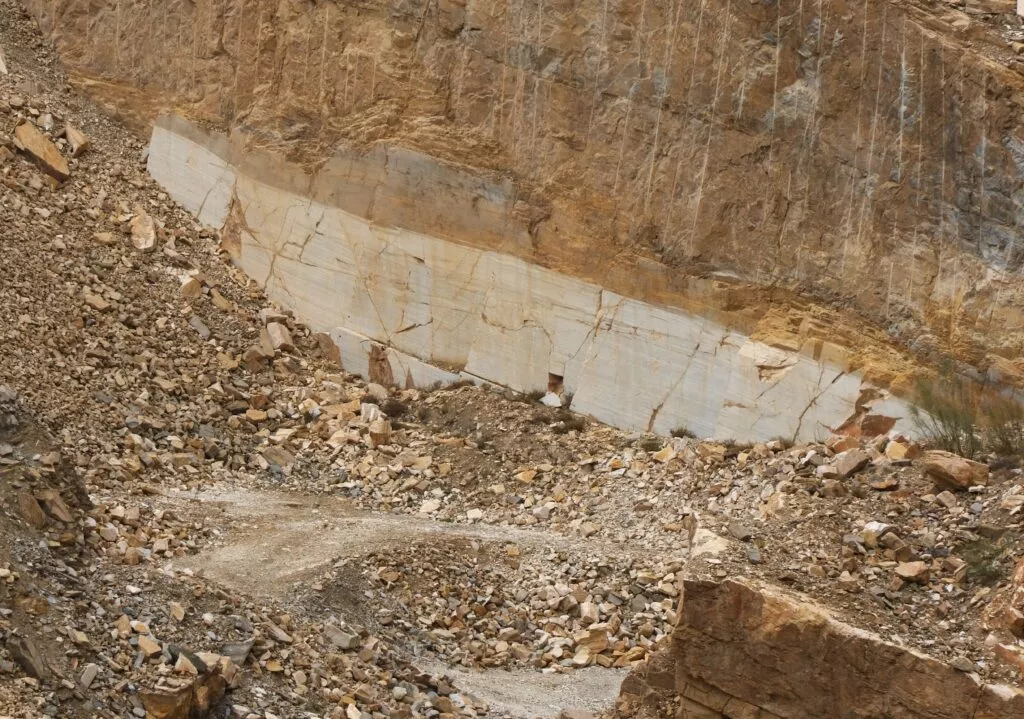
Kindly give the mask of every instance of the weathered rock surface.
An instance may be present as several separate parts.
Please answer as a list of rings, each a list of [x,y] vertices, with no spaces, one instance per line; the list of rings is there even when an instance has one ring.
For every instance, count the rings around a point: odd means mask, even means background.
[[[624,714],[657,714],[660,708],[678,703],[684,717],[707,719],[756,717],[760,719],[802,719],[874,717],[897,717],[928,719],[994,719],[1024,715],[1024,692],[1004,686],[982,684],[973,675],[839,622],[807,599],[749,581],[729,580],[722,583],[686,580],[677,623],[670,645],[633,673],[624,682],[618,708]]]
[[[944,489],[965,490],[975,486],[982,486],[988,484],[989,470],[985,464],[964,458],[949,452],[938,450],[932,450],[925,453],[923,457],[923,469],[926,475],[934,480],[937,485]]]
[[[784,334],[828,356],[831,343],[846,347],[870,378],[900,383],[902,370],[855,338],[861,331],[852,316],[794,299],[789,290],[850,307],[923,356],[952,353],[1003,380],[1024,377],[1018,358],[1024,333],[1021,229],[1024,152],[1021,62],[1004,38],[1001,16],[979,11],[977,3],[863,2],[710,3],[690,1],[539,3],[529,0],[411,1],[396,7],[241,0],[168,0],[156,13],[146,4],[29,0],[25,3],[78,76],[126,117],[148,126],[162,108],[178,108],[227,128],[248,128],[249,140],[331,180],[285,173],[277,186],[343,209],[376,225],[495,250],[592,282],[618,295],[713,314],[726,310],[740,314],[744,333]],[[258,226],[266,252],[320,265],[320,254],[280,236],[281,213]],[[231,176],[213,163],[198,167],[213,179],[203,220],[220,226]],[[414,305],[399,330],[422,320]]]
[[[70,174],[68,163],[49,139],[34,124],[26,122],[19,125],[15,130],[15,138],[25,152],[35,160],[45,172],[60,181],[66,180]]]
[[[277,185],[294,169],[210,137],[177,118],[163,118],[154,131],[148,168],[175,198],[204,219],[227,223],[228,244],[242,268],[316,330],[330,332],[346,369],[388,384],[424,386],[459,379],[459,375],[418,361],[462,369],[462,376],[503,385],[524,393],[547,386],[553,376],[573,399],[573,408],[623,428],[667,433],[681,425],[698,434],[765,440],[779,435],[807,440],[841,425],[853,415],[866,389],[863,373],[844,366],[840,349],[809,354],[796,346],[786,350],[697,315],[657,307],[503,253],[462,246],[439,238],[400,229],[385,229],[336,205],[343,193],[312,201]],[[325,188],[344,182],[357,160],[351,157],[342,169],[327,168],[316,179]],[[902,418],[906,407],[872,390],[874,411]],[[407,152],[387,167],[400,176],[401,162],[411,163]],[[274,332],[270,340],[276,348],[288,343]],[[268,331],[283,327],[271,321]]]

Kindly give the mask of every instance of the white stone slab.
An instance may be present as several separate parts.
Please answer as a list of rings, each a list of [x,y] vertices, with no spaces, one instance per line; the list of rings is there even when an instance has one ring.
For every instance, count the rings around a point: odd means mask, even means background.
[[[505,254],[473,248],[402,228],[382,227],[352,213],[268,183],[265,173],[236,171],[222,158],[230,157],[222,138],[211,137],[205,146],[198,131],[177,120],[163,120],[154,131],[149,169],[174,198],[214,226],[224,223],[233,197],[248,229],[241,231],[241,267],[264,287],[268,295],[318,331],[328,331],[339,347],[345,370],[368,376],[371,348],[378,345],[397,385],[428,386],[467,377],[524,392],[546,389],[550,374],[562,376],[566,392],[574,394],[572,408],[620,428],[666,434],[681,427],[701,436],[757,441],[779,436],[804,440],[823,438],[852,415],[863,385],[861,378],[804,355],[757,342],[705,318],[635,300]],[[884,394],[874,411],[905,418],[906,404]],[[388,169],[377,156],[374,177]],[[330,191],[316,196],[333,203]]]

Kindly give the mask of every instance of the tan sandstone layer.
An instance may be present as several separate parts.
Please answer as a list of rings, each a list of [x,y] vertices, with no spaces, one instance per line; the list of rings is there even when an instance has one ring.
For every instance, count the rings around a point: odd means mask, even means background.
[[[1018,232],[1022,214],[1024,132],[1019,121],[1022,79],[982,15],[912,2],[783,0],[777,4],[688,0],[554,2],[547,0],[418,0],[391,5],[255,0],[176,0],[160,3],[26,1],[80,79],[144,124],[169,107],[224,127],[245,128],[253,145],[313,166],[324,163],[337,149],[406,148],[455,165],[510,192],[502,235],[477,234],[455,212],[417,218],[440,236],[503,250],[631,296],[681,306],[690,301],[688,277],[720,270],[766,288],[730,300],[759,320],[786,303],[780,289],[805,292],[869,318],[890,335],[923,355],[952,354],[1003,377],[1014,375],[1024,329]],[[407,218],[397,206],[377,221],[400,226]]]
[[[686,581],[677,624],[669,646],[624,680],[618,710],[628,716],[674,716],[678,719],[863,719],[871,717],[898,717],[902,719],[1001,719],[1024,715],[1024,692],[1003,685],[985,685],[976,677],[912,650],[882,640],[879,636],[842,624],[805,597],[794,596],[750,580],[729,580],[722,582]]]

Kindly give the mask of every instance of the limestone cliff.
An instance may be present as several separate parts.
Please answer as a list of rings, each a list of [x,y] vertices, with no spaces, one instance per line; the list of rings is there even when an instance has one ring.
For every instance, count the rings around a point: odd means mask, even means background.
[[[315,185],[315,174],[341,152],[349,185],[332,199],[379,225],[399,227],[514,256],[634,298],[708,314],[772,345],[814,354],[807,343],[829,341],[844,348],[846,364],[881,384],[905,388],[907,359],[885,348],[891,339],[925,359],[951,354],[1003,379],[1014,379],[1024,336],[1021,224],[1024,219],[1024,81],[998,36],[976,16],[922,2],[806,0],[767,2],[687,0],[404,0],[388,3],[245,0],[170,0],[161,3],[25,1],[79,79],[121,112],[148,126],[161,111],[172,110],[234,133],[249,148],[274,155],[309,174],[306,182],[281,176],[300,195]],[[403,179],[379,202],[369,201],[390,160]]]

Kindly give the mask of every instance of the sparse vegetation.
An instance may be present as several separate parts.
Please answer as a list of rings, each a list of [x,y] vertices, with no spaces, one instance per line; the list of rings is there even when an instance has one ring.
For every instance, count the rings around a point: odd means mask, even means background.
[[[956,374],[947,367],[936,377],[918,381],[911,412],[916,426],[926,441],[935,447],[972,459],[982,452],[988,452],[1003,457],[1024,454],[1024,405],[1017,398],[973,382]]]
[[[999,456],[1004,457],[1019,455],[1024,451],[1024,404],[1015,398],[1000,394],[991,393],[991,396],[983,397],[981,405],[982,431],[987,449]]]
[[[661,450],[664,444],[663,440],[656,437],[645,437],[639,441],[639,447],[643,450],[649,452],[655,452]]]
[[[684,427],[677,427],[671,431],[671,436],[675,438],[686,438],[695,439],[696,435],[689,430],[688,428]]]
[[[936,447],[972,459],[981,449],[981,441],[978,432],[979,388],[945,368],[937,378],[923,379],[917,383],[911,408],[912,419],[925,440]]]
[[[576,415],[562,408],[557,415],[557,422],[553,425],[552,430],[555,434],[565,434],[572,431],[582,432],[586,427],[587,423],[584,417],[580,415]]]
[[[382,404],[381,408],[386,415],[391,418],[399,418],[406,414],[408,410],[408,406],[405,402],[393,398],[389,398]]]
[[[528,403],[532,403],[539,402],[543,398],[546,393],[545,390],[532,390],[521,395],[522,401]]]
[[[730,438],[720,442],[726,447],[726,457],[735,457],[740,453],[752,449],[754,443],[750,442],[740,442],[734,439]]]

